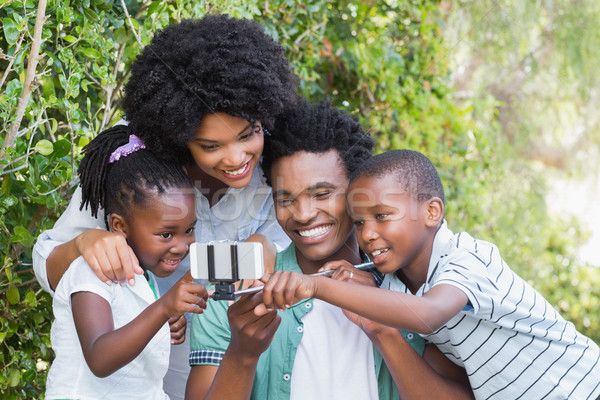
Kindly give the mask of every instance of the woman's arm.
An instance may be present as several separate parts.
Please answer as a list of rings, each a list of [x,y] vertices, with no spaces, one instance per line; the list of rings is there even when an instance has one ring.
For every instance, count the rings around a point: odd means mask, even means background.
[[[164,295],[141,312],[137,317],[127,324],[115,330],[113,322],[112,310],[109,303],[102,297],[94,293],[82,291],[71,294],[71,306],[75,325],[85,359],[91,371],[98,377],[106,377],[127,364],[140,354],[145,347],[170,317],[179,315],[185,312],[200,313],[206,308],[207,293],[205,288],[201,285],[193,283],[190,271],[181,279]]]
[[[46,260],[46,272],[49,285],[54,290],[70,264],[78,257],[82,256],[100,280],[108,284],[129,282],[132,286],[135,281],[134,273],[140,274],[144,272],[140,267],[136,256],[122,235],[99,229],[89,229],[73,239],[54,248]]]
[[[52,293],[65,272],[73,261],[81,254],[92,267],[96,275],[103,281],[125,282],[134,279],[134,273],[143,273],[134,254],[125,243],[125,248],[122,241],[105,248],[112,248],[113,250],[98,250],[90,245],[95,243],[97,239],[106,236],[115,235],[99,227],[104,227],[103,216],[103,211],[99,210],[98,218],[94,218],[88,209],[80,210],[81,198],[81,188],[78,187],[74,193],[69,205],[52,229],[42,232],[39,236],[33,249],[33,267],[37,278],[43,288]],[[102,247],[102,242],[100,242],[96,246]]]

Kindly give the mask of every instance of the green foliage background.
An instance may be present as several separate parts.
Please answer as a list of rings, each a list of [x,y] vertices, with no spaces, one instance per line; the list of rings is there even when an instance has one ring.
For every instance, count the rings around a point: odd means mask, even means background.
[[[377,140],[377,151],[406,147],[425,152],[439,168],[447,191],[447,218],[452,229],[468,231],[499,246],[509,264],[553,303],[565,318],[572,320],[581,332],[600,342],[600,269],[583,264],[575,258],[576,247],[584,238],[576,221],[550,218],[545,201],[547,186],[543,169],[523,151],[536,139],[531,130],[523,141],[507,134],[501,117],[506,105],[502,99],[484,90],[472,97],[459,96],[451,77],[456,42],[448,42],[448,36],[463,35],[460,29],[450,30],[457,21],[467,29],[490,11],[482,5],[480,10],[469,2],[398,0],[375,1],[277,0],[220,1],[184,0],[158,1],[51,0],[46,3],[40,57],[24,112],[19,115],[18,103],[24,88],[34,37],[36,14],[43,1],[0,0],[0,45],[0,124],[2,128],[0,159],[0,394],[7,399],[42,398],[47,369],[52,357],[49,334],[52,319],[50,296],[41,290],[33,275],[31,249],[38,234],[52,225],[64,209],[77,182],[75,173],[80,157],[80,150],[94,135],[120,119],[119,101],[130,63],[158,29],[185,18],[197,18],[209,13],[228,13],[232,16],[257,19],[273,37],[282,43],[300,81],[299,90],[314,101],[328,96],[336,105],[356,115]],[[555,50],[566,60],[573,49],[564,46]],[[567,63],[560,64],[561,71],[571,72]],[[509,8],[517,6],[508,0],[500,3]],[[565,29],[557,29],[557,36],[565,35]]]

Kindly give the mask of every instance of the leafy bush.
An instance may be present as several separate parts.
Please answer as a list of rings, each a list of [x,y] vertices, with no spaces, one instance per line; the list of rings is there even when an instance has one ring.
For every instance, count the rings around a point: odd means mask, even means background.
[[[447,189],[449,222],[455,230],[464,229],[498,244],[510,265],[531,282],[583,332],[598,341],[600,337],[599,270],[578,264],[572,255],[579,237],[569,227],[574,223],[549,219],[544,203],[544,179],[528,161],[517,156],[498,125],[495,99],[483,98],[457,103],[448,79],[448,49],[443,41],[446,10],[443,3],[428,1],[408,1],[359,2],[312,0],[237,1],[221,0],[212,3],[188,0],[156,1],[52,0],[48,1],[16,0],[0,4],[2,22],[0,72],[0,121],[3,131],[0,153],[0,302],[2,315],[0,321],[0,391],[6,399],[42,398],[48,365],[52,359],[49,336],[52,317],[50,296],[39,288],[32,271],[32,246],[38,234],[52,225],[64,209],[77,182],[75,174],[83,146],[97,133],[116,122],[121,117],[118,107],[129,64],[157,30],[182,19],[218,12],[258,20],[272,36],[282,43],[300,81],[299,90],[314,101],[329,96],[336,105],[357,115],[377,140],[378,150],[407,147],[425,152],[438,165]],[[36,13],[48,17],[37,21],[40,40],[36,39]],[[40,57],[34,61],[37,45]]]

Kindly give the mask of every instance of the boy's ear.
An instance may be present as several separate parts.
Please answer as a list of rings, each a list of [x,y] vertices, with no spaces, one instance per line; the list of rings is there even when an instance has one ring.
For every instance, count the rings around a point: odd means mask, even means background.
[[[124,217],[118,214],[114,213],[112,213],[109,218],[109,226],[111,231],[117,233],[122,233],[126,235],[127,231],[127,225],[126,221]]]
[[[445,212],[445,208],[443,203],[441,199],[437,197],[433,197],[427,201],[427,206],[425,223],[427,227],[436,227],[440,225],[443,221],[444,216]]]

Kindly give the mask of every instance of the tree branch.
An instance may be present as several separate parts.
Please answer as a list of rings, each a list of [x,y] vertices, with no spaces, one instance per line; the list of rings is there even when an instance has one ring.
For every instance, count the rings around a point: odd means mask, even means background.
[[[1,79],[0,80],[0,89],[1,89],[8,75],[12,70],[11,69],[12,65],[18,54],[21,50],[21,45],[24,38],[25,32],[25,30],[23,30],[20,35],[16,43],[15,51],[12,57],[7,55],[6,54],[6,58],[10,58],[9,64],[5,70],[3,75]],[[2,53],[2,51],[0,48],[0,53]]]
[[[41,35],[45,21],[46,0],[39,0],[34,31],[34,35],[23,88],[18,104],[16,112],[16,118],[11,126],[2,146],[0,149],[0,159],[4,159],[6,153],[6,149],[13,146],[15,140],[25,112],[27,104],[32,92],[32,86],[36,71],[37,65],[40,59],[39,52],[42,41]],[[0,165],[1,170],[5,167]]]
[[[128,23],[138,43],[142,48],[144,47],[138,34],[133,25],[132,21],[125,3],[124,0],[121,0],[121,4],[125,13]]]

